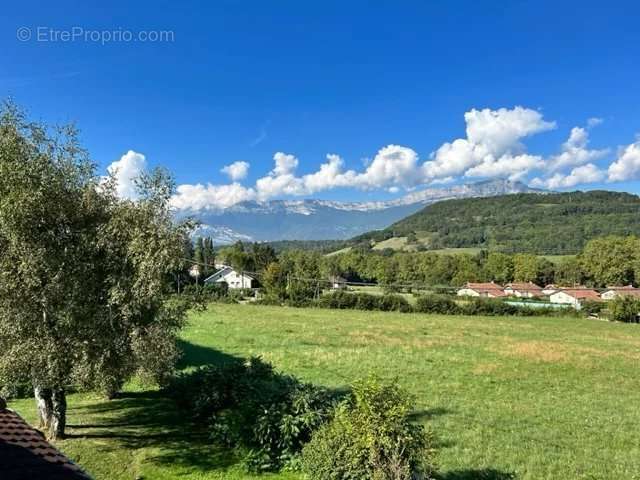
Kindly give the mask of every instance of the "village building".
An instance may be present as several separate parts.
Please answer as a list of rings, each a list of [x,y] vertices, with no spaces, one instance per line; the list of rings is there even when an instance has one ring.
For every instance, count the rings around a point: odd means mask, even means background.
[[[543,296],[543,291],[541,287],[532,282],[514,282],[512,283],[508,283],[504,288],[504,292],[506,295],[518,297],[523,298],[530,298],[539,297]]]
[[[558,304],[563,304],[570,305],[579,310],[581,309],[584,302],[591,301],[601,301],[600,295],[597,291],[583,287],[578,287],[574,288],[562,289],[550,295],[549,299],[551,303]]]
[[[618,297],[623,296],[631,296],[640,298],[640,289],[632,286],[632,285],[626,286],[618,286],[608,287],[601,295],[602,300],[612,300]]]
[[[481,297],[494,298],[505,297],[506,295],[502,286],[494,282],[482,283],[467,282],[464,286],[457,291],[457,295],[460,296]]]
[[[347,281],[344,277],[340,276],[330,276],[329,279],[330,288],[334,290],[339,290],[346,289],[347,287]]]
[[[229,266],[222,266],[217,272],[211,275],[204,280],[204,284],[226,283],[229,289],[249,289],[258,287],[258,282],[253,276],[244,272],[240,272]]]
[[[561,289],[561,288],[553,284],[549,284],[544,287],[541,292],[545,296],[549,296],[555,293]]]

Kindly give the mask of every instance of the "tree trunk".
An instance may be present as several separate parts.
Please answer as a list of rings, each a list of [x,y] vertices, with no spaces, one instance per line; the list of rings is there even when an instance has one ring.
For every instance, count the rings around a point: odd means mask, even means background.
[[[34,386],[34,395],[38,412],[39,420],[39,428],[44,431],[48,431],[51,423],[53,412],[52,391],[49,389]]]
[[[63,389],[58,388],[52,390],[52,402],[53,406],[52,413],[51,422],[49,426],[49,437],[54,440],[57,439],[64,438],[66,423],[66,413],[67,409],[66,394]]]

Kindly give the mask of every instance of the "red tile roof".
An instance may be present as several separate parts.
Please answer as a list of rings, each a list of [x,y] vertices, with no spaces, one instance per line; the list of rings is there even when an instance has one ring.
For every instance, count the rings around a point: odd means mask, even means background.
[[[515,282],[509,283],[504,288],[510,288],[514,290],[530,292],[541,292],[542,288],[536,284],[532,282]]]
[[[4,400],[0,399],[0,479],[5,480],[91,480],[89,476],[54,447],[45,440],[42,434],[28,425],[17,413],[5,408]]]
[[[594,290],[583,288],[579,288],[575,289],[561,289],[560,291],[565,293],[577,299],[582,300],[593,300],[597,301],[601,300],[600,294]]]
[[[614,291],[620,294],[633,296],[640,297],[640,289],[636,288],[631,285],[627,285],[629,286],[615,286],[607,287],[605,291]]]
[[[477,283],[471,282],[467,282],[463,288],[470,289],[480,293],[489,294],[498,297],[502,296],[506,296],[501,285],[493,282]]]

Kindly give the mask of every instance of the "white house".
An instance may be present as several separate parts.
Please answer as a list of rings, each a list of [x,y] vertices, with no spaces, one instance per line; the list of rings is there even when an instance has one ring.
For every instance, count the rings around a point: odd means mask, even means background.
[[[457,291],[457,296],[483,297],[494,298],[506,296],[502,286],[493,282],[487,283],[477,283],[469,282]]]
[[[510,296],[513,296],[521,298],[530,298],[539,297],[543,295],[541,287],[531,282],[515,282],[509,283],[504,287],[504,293]]]
[[[543,295],[548,296],[553,295],[551,294],[555,293],[560,290],[560,288],[553,284],[549,284],[544,287],[541,291]]]
[[[344,277],[338,276],[330,276],[329,279],[330,288],[336,290],[346,289],[347,287],[347,281]]]
[[[578,310],[581,309],[582,305],[585,301],[600,301],[601,299],[597,291],[585,288],[586,287],[578,287],[580,288],[566,289],[562,289],[550,295],[549,299],[551,303],[571,305]]]
[[[601,295],[602,300],[612,300],[620,296],[629,296],[640,297],[640,289],[636,288],[631,285],[626,286],[620,286],[608,287]]]
[[[243,272],[239,272],[229,266],[224,266],[215,273],[204,280],[204,284],[221,283],[226,283],[230,289],[251,288],[255,288],[257,283],[254,277]]]

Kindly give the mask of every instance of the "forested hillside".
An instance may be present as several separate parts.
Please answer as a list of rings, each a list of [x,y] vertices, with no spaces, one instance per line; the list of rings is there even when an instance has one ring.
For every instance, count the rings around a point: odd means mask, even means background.
[[[571,254],[580,251],[588,240],[605,235],[619,235],[640,234],[640,197],[633,194],[604,191],[506,195],[496,197],[450,200],[433,204],[383,230],[370,232],[355,238],[353,242],[373,241],[377,242],[394,237],[404,237],[421,249],[477,247],[506,252],[525,252],[541,254]]]

